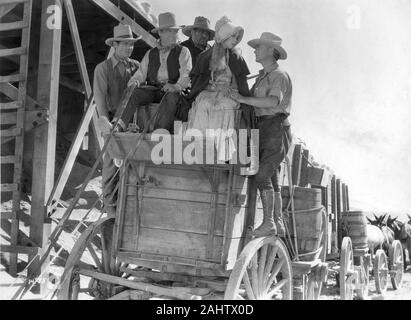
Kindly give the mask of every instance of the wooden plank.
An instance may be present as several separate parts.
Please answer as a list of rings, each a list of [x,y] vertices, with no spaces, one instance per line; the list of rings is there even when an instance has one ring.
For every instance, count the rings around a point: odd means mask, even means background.
[[[5,184],[0,184],[0,191],[3,192],[11,192],[18,191],[18,184],[15,183],[11,184],[3,183]]]
[[[39,249],[38,247],[20,246],[4,245],[0,245],[0,252],[17,253],[19,253],[31,255],[35,255],[38,253]]]
[[[51,224],[44,220],[47,215],[46,204],[54,183],[56,142],[57,132],[58,104],[60,64],[61,32],[61,28],[49,28],[47,22],[50,17],[49,7],[54,6],[62,10],[61,1],[57,0],[45,0],[41,2],[41,17],[39,50],[39,60],[37,88],[37,99],[41,105],[47,106],[50,120],[44,125],[34,128],[34,137],[33,168],[32,183],[32,196],[30,238],[35,242],[39,244],[41,248],[45,248],[51,229]],[[29,273],[37,277],[44,269],[44,264],[40,269],[37,262],[29,266]],[[46,290],[46,284],[41,284],[41,293]]]
[[[17,117],[16,113],[12,112],[8,112],[10,113],[1,113],[0,116],[0,123],[1,125],[5,125],[16,124],[17,118]]]
[[[11,75],[5,76],[0,76],[0,83],[4,83],[17,82],[24,81],[25,79],[25,78],[24,74],[15,74]]]
[[[346,185],[347,184],[343,183],[341,185],[341,190],[342,200],[341,198],[342,204],[342,211],[343,213],[347,212],[347,206],[346,189]]]
[[[172,230],[168,230],[154,229],[141,227],[138,245],[138,251],[140,252],[158,254],[176,257],[206,260],[207,235],[184,232],[179,232]],[[134,240],[133,228],[128,226],[124,226],[122,238],[121,248],[127,250],[134,250]],[[217,235],[214,240],[215,246],[212,258],[211,256],[210,261],[220,261],[223,238]]]
[[[346,192],[345,190],[346,198],[346,206],[348,212],[350,209],[349,198],[348,185],[344,186],[346,187]]]
[[[0,23],[0,33],[1,31],[5,31],[21,29],[28,27],[27,23],[23,20],[24,21],[19,21],[7,23]]]
[[[298,184],[302,187],[306,187],[308,183],[307,180],[309,164],[308,162],[309,156],[309,151],[308,149],[304,149],[302,155],[301,163],[300,176],[300,184]]]
[[[22,128],[14,128],[10,129],[0,130],[0,136],[3,137],[13,137],[20,136],[22,132]]]
[[[340,179],[336,179],[336,191],[337,217],[337,223],[338,229],[337,227],[338,241],[338,248],[341,248],[342,241],[341,216],[342,210],[341,203],[342,199],[341,192],[341,181]]]
[[[5,103],[0,103],[0,110],[5,110],[18,109],[22,107],[22,101],[15,101],[11,102]]]
[[[1,3],[2,7],[4,5],[15,4],[26,3],[30,0],[2,0]]]
[[[1,156],[0,159],[0,163],[3,164],[12,164],[14,163],[16,159],[15,156]]]
[[[20,55],[27,54],[27,47],[16,47],[18,48],[6,49],[0,49],[0,57],[5,57],[15,55]]]
[[[209,207],[209,211],[207,224],[207,236],[208,234],[206,253],[206,258],[210,260],[213,255],[214,245],[215,225],[218,208],[217,201],[218,203],[218,192],[220,181],[220,173],[216,170],[212,170],[212,179],[210,180],[212,195]]]
[[[300,144],[296,144],[294,148],[293,154],[292,167],[292,181],[293,185],[299,185],[301,176],[300,175],[301,171],[302,155],[302,145]]]
[[[155,38],[147,31],[143,28],[130,17],[123,12],[123,11],[108,0],[90,0],[95,4],[101,8],[120,22],[131,26],[133,32],[137,35],[142,36],[142,40],[146,42],[150,47],[155,47],[157,42]]]

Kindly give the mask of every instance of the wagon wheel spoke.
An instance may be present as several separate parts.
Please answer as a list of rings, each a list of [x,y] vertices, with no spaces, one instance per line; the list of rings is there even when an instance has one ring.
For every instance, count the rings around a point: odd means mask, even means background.
[[[263,293],[264,293],[265,290],[264,285],[264,272],[266,261],[267,256],[268,244],[267,244],[262,247],[259,259],[258,268],[258,287],[260,288],[260,292]]]
[[[268,292],[267,296],[270,300],[276,293],[278,293],[281,288],[290,281],[288,280],[290,279],[284,279],[280,281]]]
[[[241,295],[237,294],[236,295],[236,299],[234,300],[245,300]]]
[[[96,265],[98,270],[101,272],[103,272],[103,267],[101,262],[97,254],[92,246],[91,242],[90,244],[87,245],[87,248]]]
[[[251,268],[252,287],[256,297],[258,297],[260,293],[258,285],[257,265],[257,254],[255,254],[252,259]]]
[[[256,299],[251,285],[247,269],[246,272],[244,274],[244,279],[243,277],[245,288],[246,288],[246,292],[248,296],[251,300],[255,300]]]
[[[278,247],[274,247],[276,248],[272,248],[271,252],[264,270],[264,277],[262,278],[266,279],[264,281],[265,284],[264,287],[267,287],[267,285],[269,274],[270,274],[278,251]]]
[[[271,274],[266,283],[266,288],[269,289],[276,279],[276,278],[284,263],[284,260],[280,260],[275,266],[271,272]]]

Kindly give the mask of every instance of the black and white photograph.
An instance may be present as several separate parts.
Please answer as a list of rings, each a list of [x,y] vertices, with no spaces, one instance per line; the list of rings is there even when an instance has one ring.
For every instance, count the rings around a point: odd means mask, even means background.
[[[189,318],[241,316],[251,318],[263,315],[262,307],[251,300],[411,300],[411,0],[0,0],[0,198],[1,208],[0,249],[0,300],[141,300],[134,307],[150,302],[150,318]]]

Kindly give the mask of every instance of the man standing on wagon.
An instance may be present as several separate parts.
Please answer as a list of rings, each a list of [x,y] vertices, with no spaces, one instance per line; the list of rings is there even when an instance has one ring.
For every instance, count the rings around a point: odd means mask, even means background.
[[[292,91],[292,84],[289,75],[278,66],[278,60],[287,58],[287,53],[281,45],[283,39],[271,33],[263,32],[259,39],[253,39],[247,43],[255,49],[256,61],[263,66],[251,91],[253,97],[244,97],[235,93],[231,96],[239,102],[253,106],[255,111],[257,126],[259,130],[259,171],[254,177],[262,199],[264,219],[262,224],[252,234],[257,237],[275,234],[285,237],[285,230],[282,215],[282,202],[279,184],[279,176],[280,166],[288,151],[291,141],[290,124],[287,119],[290,114]]]
[[[131,120],[137,108],[144,106],[150,103],[160,103],[157,116],[154,122],[154,129],[166,129],[171,132],[173,127],[177,105],[181,91],[188,87],[190,81],[189,74],[192,68],[192,63],[189,49],[177,43],[177,34],[181,27],[177,25],[174,13],[167,12],[159,15],[159,27],[152,30],[153,33],[158,33],[160,37],[156,47],[147,51],[141,62],[140,67],[135,74],[129,81],[129,86],[133,83],[137,83],[137,87],[132,94],[130,100],[121,116],[118,111],[113,121],[114,122],[119,118],[118,127],[114,130],[124,131]]]
[[[113,37],[107,39],[105,43],[114,49],[113,56],[97,65],[94,72],[93,91],[97,109],[99,116],[99,125],[102,132],[107,132],[110,128],[110,124],[116,112],[124,91],[127,87],[128,82],[139,67],[139,62],[130,58],[134,48],[134,43],[142,37],[134,38],[130,26],[120,24],[114,27],[113,33]],[[105,208],[108,213],[115,214],[115,209],[116,197],[113,193],[118,179],[113,178],[117,170],[112,159],[106,154],[103,161],[102,184],[104,202]]]

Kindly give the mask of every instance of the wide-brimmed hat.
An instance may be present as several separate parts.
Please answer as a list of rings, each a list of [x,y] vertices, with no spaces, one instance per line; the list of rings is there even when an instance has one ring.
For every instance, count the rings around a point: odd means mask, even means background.
[[[215,33],[215,31],[210,28],[210,23],[209,19],[206,18],[201,16],[197,16],[199,17],[196,17],[193,25],[184,26],[182,30],[182,33],[188,37],[191,37],[191,30],[195,29],[195,28],[204,30],[209,32],[209,40],[213,40]]]
[[[128,25],[118,24],[120,25],[115,26],[113,30],[113,37],[106,39],[105,43],[109,46],[112,46],[113,42],[118,41],[130,41],[135,42],[142,38],[141,36],[134,38],[132,32],[131,27]]]
[[[214,38],[217,43],[221,43],[235,34],[238,33],[239,38],[238,41],[239,42],[243,39],[244,30],[242,27],[233,25],[231,22],[233,22],[226,16],[221,17],[216,23],[215,28],[215,36]]]
[[[282,42],[282,39],[278,36],[272,33],[268,32],[263,32],[260,37],[259,39],[255,39],[248,41],[248,45],[249,45],[254,48],[258,45],[261,44],[268,45],[266,46],[272,47],[279,52],[280,56],[279,59],[286,59],[287,57],[287,53],[285,49],[281,46]]]
[[[181,26],[177,25],[175,16],[173,13],[169,12],[167,12],[159,14],[158,21],[159,26],[150,31],[153,33],[158,33],[159,30],[166,29],[174,29],[176,30],[181,29]]]

